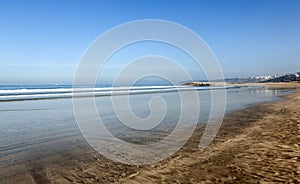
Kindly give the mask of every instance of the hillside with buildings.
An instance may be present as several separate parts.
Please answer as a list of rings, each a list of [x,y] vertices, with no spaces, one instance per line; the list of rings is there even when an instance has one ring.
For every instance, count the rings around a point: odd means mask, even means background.
[[[298,82],[296,81],[300,82],[300,72],[296,72],[298,73],[291,73],[278,75],[262,76],[254,76],[247,78],[229,78],[225,79],[225,82],[234,83],[257,83],[274,82]]]

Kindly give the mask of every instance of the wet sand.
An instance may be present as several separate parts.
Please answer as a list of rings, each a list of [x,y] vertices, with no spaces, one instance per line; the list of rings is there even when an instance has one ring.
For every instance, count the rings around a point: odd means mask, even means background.
[[[21,164],[11,164],[5,169],[1,170],[0,183],[214,183],[218,182],[225,183],[256,183],[260,181],[265,182],[277,182],[300,183],[300,91],[298,90],[292,94],[284,96],[281,100],[277,101],[253,105],[246,109],[232,112],[225,117],[224,122],[216,138],[210,147],[204,150],[198,150],[199,141],[204,127],[199,126],[187,144],[170,158],[154,164],[141,166],[131,166],[115,162],[107,159],[92,150],[85,142],[82,137],[78,137],[77,140],[68,140],[69,142],[58,142],[56,148],[52,150],[48,150],[49,156],[45,158],[38,158],[33,155]],[[73,143],[72,147],[68,146]]]

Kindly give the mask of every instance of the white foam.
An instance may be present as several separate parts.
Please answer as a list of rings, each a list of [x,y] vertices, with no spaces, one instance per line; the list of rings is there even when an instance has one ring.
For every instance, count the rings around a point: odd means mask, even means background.
[[[117,95],[125,95],[129,94],[131,95],[140,94],[163,93],[180,91],[195,90],[224,89],[224,86],[218,87],[204,87],[182,86],[135,86],[131,87],[114,87],[92,88],[67,88],[45,89],[30,89],[0,90],[0,101],[26,100],[43,99],[63,98],[80,97],[106,96]]]

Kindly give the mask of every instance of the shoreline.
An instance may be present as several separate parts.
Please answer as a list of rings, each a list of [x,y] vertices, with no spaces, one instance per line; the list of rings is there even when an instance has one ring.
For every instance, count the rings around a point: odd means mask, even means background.
[[[160,180],[156,180],[158,181],[185,183],[213,183],[217,182],[226,183],[244,183],[271,182],[289,182],[300,183],[300,167],[298,163],[300,162],[300,110],[300,90],[294,91],[294,93],[282,96],[282,99],[276,101],[254,104],[245,109],[234,111],[225,116],[224,122],[217,136],[211,145],[202,152],[197,150],[201,134],[202,127],[198,128],[188,143],[171,158],[166,160],[164,164],[156,164],[150,167],[160,168],[154,172],[150,171],[149,167],[143,169],[139,172],[141,176],[138,176],[134,179],[123,179],[120,183],[132,183],[147,182],[152,181],[143,179],[148,175],[142,174],[146,171]]]
[[[300,82],[275,82],[257,83],[237,83],[219,82],[211,82],[207,83],[199,82],[190,82],[185,84],[192,86],[200,86],[204,84],[207,86],[227,86],[244,87],[264,87],[267,89],[299,89],[300,87]]]
[[[78,147],[68,151],[62,149],[62,153],[43,160],[30,161],[35,163],[32,163],[25,165],[25,169],[20,169],[16,174],[7,176],[0,178],[0,183],[84,183],[187,183],[195,183],[204,182],[208,183],[223,182],[256,182],[260,181],[273,182],[300,182],[300,168],[297,164],[300,160],[300,136],[300,91],[296,90],[291,94],[282,96],[282,99],[274,101],[255,104],[251,105],[245,109],[238,110],[228,113],[225,117],[224,122],[217,136],[212,144],[203,151],[198,150],[199,141],[205,125],[199,125],[191,138],[184,147],[169,158],[157,163],[137,167],[119,163],[109,160],[95,152],[80,138]]]
[[[264,87],[268,89],[299,89],[300,87],[300,82],[273,82],[271,83],[246,83],[236,84],[232,84],[228,83],[227,85],[231,85],[239,87],[256,86],[260,87]]]

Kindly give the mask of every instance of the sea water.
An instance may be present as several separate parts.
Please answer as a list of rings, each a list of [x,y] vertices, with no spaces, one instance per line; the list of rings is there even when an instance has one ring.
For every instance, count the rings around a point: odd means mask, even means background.
[[[41,159],[45,157],[76,149],[78,149],[77,142],[83,138],[74,116],[72,101],[72,97],[79,98],[90,98],[94,96],[99,115],[106,126],[112,133],[116,137],[139,145],[146,138],[164,135],[165,136],[172,131],[178,122],[180,114],[181,102],[177,90],[187,91],[196,89],[194,87],[186,86],[147,86],[123,87],[97,86],[93,89],[89,88],[73,88],[69,85],[51,85],[11,86],[0,86],[0,170],[12,165],[23,163],[34,157]],[[226,87],[227,100],[226,105],[226,112],[244,108],[248,105],[254,103],[276,100],[279,96],[288,92],[284,90],[269,90],[264,88],[250,87]],[[114,96],[116,101],[120,95],[128,95],[130,108],[136,117],[143,119],[151,115],[159,114],[160,111],[165,111],[164,117],[158,126],[148,131],[140,131],[126,126],[120,121],[115,112],[111,97]],[[198,123],[206,123],[210,112],[211,104],[210,94],[211,90],[225,89],[222,87],[198,87],[197,92],[199,96],[200,112]],[[165,100],[165,106],[158,105],[150,109],[149,102],[152,98],[158,96]],[[87,117],[85,122],[93,121]],[[148,143],[154,142],[158,139],[152,139]]]

